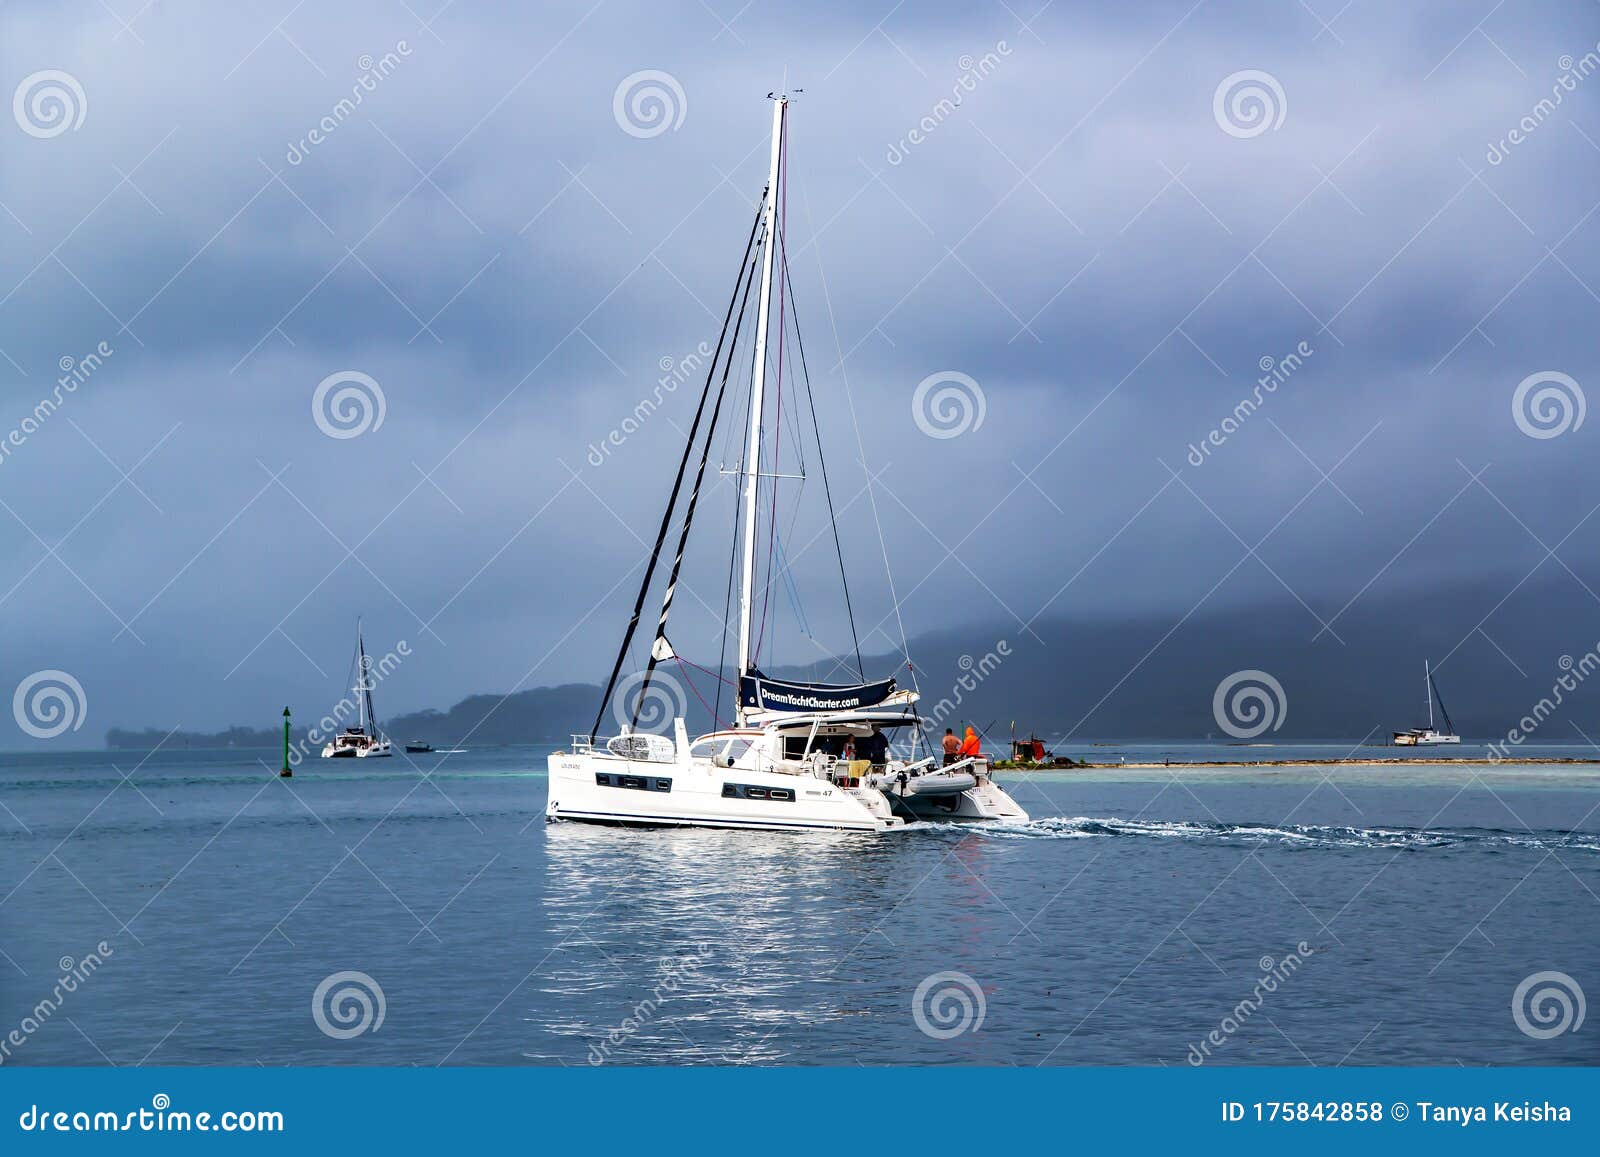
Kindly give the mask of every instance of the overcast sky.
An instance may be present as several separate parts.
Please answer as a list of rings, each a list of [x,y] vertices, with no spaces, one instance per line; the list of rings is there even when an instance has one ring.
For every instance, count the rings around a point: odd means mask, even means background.
[[[285,701],[311,715],[339,695],[358,613],[378,654],[405,640],[413,654],[380,692],[386,715],[494,691],[603,677],[613,655],[698,391],[685,387],[596,466],[590,453],[653,389],[663,363],[713,341],[766,170],[771,89],[804,89],[791,108],[790,262],[862,630],[875,652],[910,634],[971,624],[1020,634],[1034,619],[1169,615],[1295,599],[1318,646],[1333,647],[1346,605],[1436,589],[1440,619],[1470,632],[1483,610],[1453,605],[1452,586],[1540,578],[1600,588],[1596,418],[1577,421],[1600,346],[1600,6],[1589,4],[1192,3],[706,4],[260,3],[18,3],[0,9],[0,210],[0,631],[6,692],[35,670],[69,671],[86,690],[85,746],[115,725],[270,725]],[[849,644],[826,541],[795,564],[812,640],[782,635],[777,662]],[[674,640],[688,657],[714,661],[726,545],[698,542]],[[358,437],[329,437],[313,415],[318,383],[347,370],[375,381],[384,409]],[[957,437],[929,437],[913,405],[919,382],[941,372],[967,375],[982,401]],[[1306,351],[1235,428],[1222,429],[1272,361]],[[101,343],[110,353],[40,421],[30,416]],[[1517,616],[1506,609],[1485,631],[1514,652]],[[724,482],[706,500],[721,535],[732,497]],[[797,524],[794,551],[823,526],[814,512]]]

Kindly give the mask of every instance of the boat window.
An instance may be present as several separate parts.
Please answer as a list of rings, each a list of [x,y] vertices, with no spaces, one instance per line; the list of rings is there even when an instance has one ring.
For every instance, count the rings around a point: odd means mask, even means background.
[[[738,736],[732,738],[724,754],[729,758],[735,761],[739,761],[749,753],[754,745],[754,740],[749,737]]]
[[[698,741],[691,746],[689,753],[692,759],[709,760],[715,755],[720,754],[727,741],[725,735]]]
[[[628,789],[669,793],[672,788],[672,779],[668,777],[650,777],[609,773],[595,773],[595,781],[597,786],[615,787]]]
[[[794,802],[795,794],[794,789],[730,783],[724,783],[721,794],[723,798],[786,802]]]

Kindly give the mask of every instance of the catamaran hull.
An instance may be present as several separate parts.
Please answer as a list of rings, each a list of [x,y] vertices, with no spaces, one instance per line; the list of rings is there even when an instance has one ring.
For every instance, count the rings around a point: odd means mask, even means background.
[[[393,756],[392,748],[388,743],[365,748],[358,748],[350,746],[335,747],[331,744],[325,746],[321,754],[323,758],[379,758]]]
[[[935,795],[921,794],[893,795],[894,802],[901,811],[915,819],[930,821],[995,821],[1020,824],[1029,822],[1030,816],[1002,788],[991,782],[985,782],[956,794]]]
[[[644,762],[593,752],[550,755],[546,819],[632,826],[704,827],[797,832],[825,830],[876,833],[904,826],[882,793],[870,788],[842,788],[819,778],[737,768],[724,768],[697,761],[686,763]]]

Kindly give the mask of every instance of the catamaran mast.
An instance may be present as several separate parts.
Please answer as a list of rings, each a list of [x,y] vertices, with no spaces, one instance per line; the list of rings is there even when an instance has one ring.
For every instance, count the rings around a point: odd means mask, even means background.
[[[1433,699],[1434,693],[1431,672],[1430,661],[1425,659],[1425,695],[1427,699],[1428,713],[1428,727],[1430,731],[1434,730]]]
[[[371,701],[371,685],[359,618],[358,621],[358,681],[356,689],[359,701],[360,725],[364,731],[371,723],[374,734],[376,730]]]
[[[742,543],[742,573],[740,593],[738,670],[741,681],[751,668],[751,625],[756,548],[757,489],[759,476],[764,383],[770,300],[775,250],[776,207],[787,100],[785,95],[774,96],[774,107],[769,176],[764,214],[765,245],[754,351],[754,369],[750,396],[749,439],[745,455],[744,520]],[[742,706],[738,711],[741,719],[744,713]]]

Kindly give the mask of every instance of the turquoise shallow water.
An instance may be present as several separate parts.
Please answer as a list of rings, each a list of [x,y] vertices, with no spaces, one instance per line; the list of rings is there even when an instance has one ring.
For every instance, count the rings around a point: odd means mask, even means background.
[[[310,763],[280,782],[263,752],[83,753],[0,756],[0,1035],[33,1019],[7,1064],[481,1064],[694,1063],[1185,1064],[1213,1031],[1207,1064],[1590,1064],[1600,1062],[1594,1025],[1539,1040],[1519,1029],[1512,996],[1527,977],[1557,971],[1600,993],[1600,767],[1575,766],[1127,769],[1003,776],[1036,821],[1023,827],[925,827],[882,838],[621,830],[544,823],[543,748],[501,748],[364,765]],[[1343,748],[1127,744],[1071,749],[1088,758],[1327,758]],[[357,1035],[313,1008],[319,984],[341,973],[363,973],[371,1015]],[[67,956],[75,966],[103,941],[112,952],[38,1023]]]

